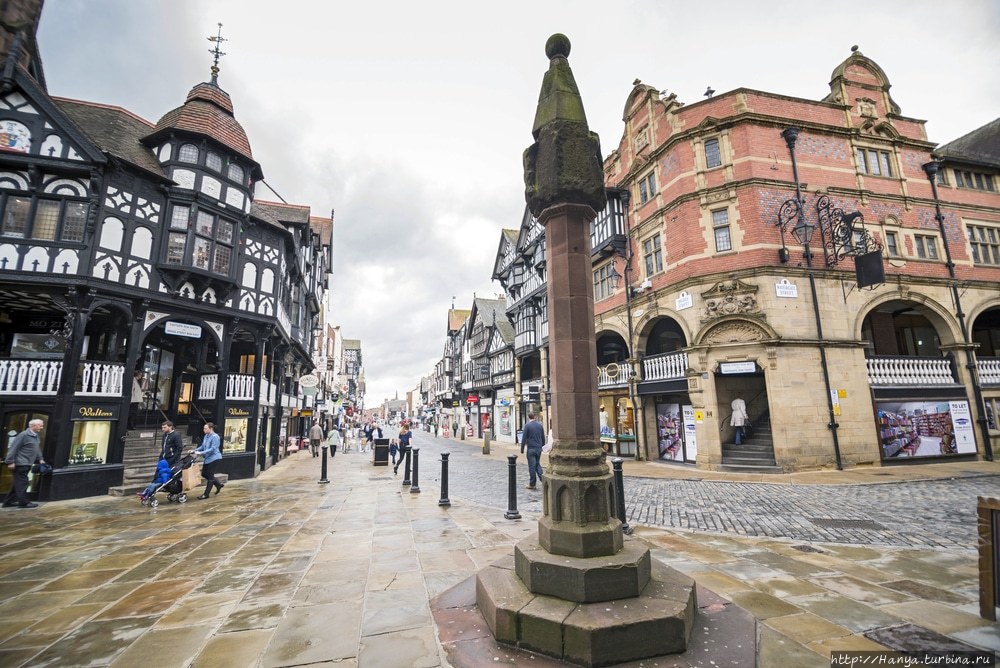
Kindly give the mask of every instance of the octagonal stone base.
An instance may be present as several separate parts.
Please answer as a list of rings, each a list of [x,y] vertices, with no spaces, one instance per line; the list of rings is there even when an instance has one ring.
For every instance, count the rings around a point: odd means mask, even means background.
[[[532,593],[519,578],[515,569],[515,558],[511,555],[479,571],[476,577],[476,596],[478,606],[496,640],[585,666],[602,666],[686,651],[690,637],[696,605],[694,583],[691,578],[655,560],[650,560],[650,577],[639,595],[601,602],[581,603],[543,594]]]
[[[648,583],[650,576],[650,553],[645,544],[638,540],[626,540],[622,549],[612,556],[581,559],[552,554],[543,549],[536,538],[528,538],[515,545],[515,573],[531,593],[553,596],[569,601],[590,603],[639,596]]]

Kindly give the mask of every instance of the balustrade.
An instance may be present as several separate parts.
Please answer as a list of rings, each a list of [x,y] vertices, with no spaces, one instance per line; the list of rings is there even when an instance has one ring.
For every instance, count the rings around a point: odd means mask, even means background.
[[[993,357],[991,358],[977,358],[977,367],[981,383],[985,385],[995,385],[1000,384],[1000,358]]]
[[[643,375],[643,380],[647,381],[676,379],[685,377],[688,369],[688,353],[668,353],[646,357],[642,359]]]
[[[625,361],[620,363],[613,363],[603,366],[598,366],[598,387],[608,387],[626,384],[633,374],[632,366]]]
[[[198,400],[214,400],[217,395],[218,374],[205,374],[200,377],[200,382]]]
[[[0,359],[0,394],[17,395],[57,395],[62,377],[63,362],[58,360]],[[80,389],[74,393],[81,396],[122,397],[124,365],[97,361],[85,361],[80,363]]]
[[[942,357],[922,357],[879,356],[866,358],[869,385],[955,385],[956,381],[950,360]]]

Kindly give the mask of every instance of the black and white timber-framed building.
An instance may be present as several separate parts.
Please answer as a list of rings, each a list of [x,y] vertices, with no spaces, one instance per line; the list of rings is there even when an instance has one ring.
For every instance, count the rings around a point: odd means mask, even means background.
[[[52,97],[47,90],[35,39],[41,1],[6,2],[0,14],[0,147],[0,419],[8,436],[21,432],[32,418],[45,419],[42,443],[45,458],[56,470],[31,486],[41,500],[54,500],[104,494],[124,480],[126,441],[146,440],[149,448],[159,448],[159,423],[173,419],[190,444],[206,420],[216,422],[225,454],[220,469],[234,478],[249,478],[278,457],[282,437],[301,433],[309,419],[301,416],[296,378],[312,370],[311,352],[331,261],[330,235],[320,233],[332,225],[332,217],[311,216],[309,207],[256,200],[253,189],[264,177],[213,66],[211,81],[194,86],[183,103],[153,124],[117,106]],[[10,486],[10,473],[3,467],[0,490]],[[135,429],[127,430],[131,410]]]

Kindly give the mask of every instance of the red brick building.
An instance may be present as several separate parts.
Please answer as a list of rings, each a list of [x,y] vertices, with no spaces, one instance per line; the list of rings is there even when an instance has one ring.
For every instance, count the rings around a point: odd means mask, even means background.
[[[827,97],[811,100],[740,88],[689,105],[638,81],[625,103],[623,136],[605,162],[606,186],[627,193],[625,250],[613,245],[595,251],[594,273],[599,363],[615,364],[611,378],[602,367],[600,398],[611,435],[635,434],[639,457],[693,463],[708,469],[739,467],[779,471],[900,462],[926,457],[990,457],[1000,438],[996,420],[1000,383],[1000,195],[997,189],[1000,127],[997,121],[935,151],[921,120],[906,117],[890,95],[889,77],[876,63],[855,50],[833,72]],[[733,415],[735,399],[743,400],[751,429],[738,440]],[[810,229],[813,233],[806,247],[795,238]],[[864,273],[860,277],[855,267],[866,250]]]

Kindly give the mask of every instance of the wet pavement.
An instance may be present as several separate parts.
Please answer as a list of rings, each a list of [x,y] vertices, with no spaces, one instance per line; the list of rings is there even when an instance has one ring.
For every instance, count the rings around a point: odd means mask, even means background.
[[[513,543],[535,532],[541,497],[518,486],[521,521],[506,521],[506,456],[517,450],[494,442],[491,455],[483,455],[477,442],[454,442],[418,432],[416,443],[422,450],[420,494],[412,494],[390,468],[371,466],[369,454],[341,453],[331,460],[329,484],[319,484],[319,459],[296,453],[252,480],[230,482],[219,496],[149,509],[133,498],[100,497],[0,511],[0,666],[300,666],[477,666],[456,661],[471,654],[493,665],[558,665],[550,660],[494,644],[468,605],[470,579],[478,569],[511,553]],[[978,617],[978,577],[974,536],[975,495],[1000,496],[1000,464],[972,462],[761,477],[719,474],[647,462],[625,462],[630,520],[658,558],[695,579],[699,587],[699,620],[729,611],[746,615],[751,630],[737,648],[715,648],[723,633],[698,635],[698,646],[681,656],[641,662],[645,666],[702,665],[721,657],[755,658],[758,666],[830,666],[830,651],[939,646],[1000,650],[1000,626]],[[449,508],[439,507],[439,451],[451,452]],[[518,459],[518,476],[526,474],[522,456]]]

